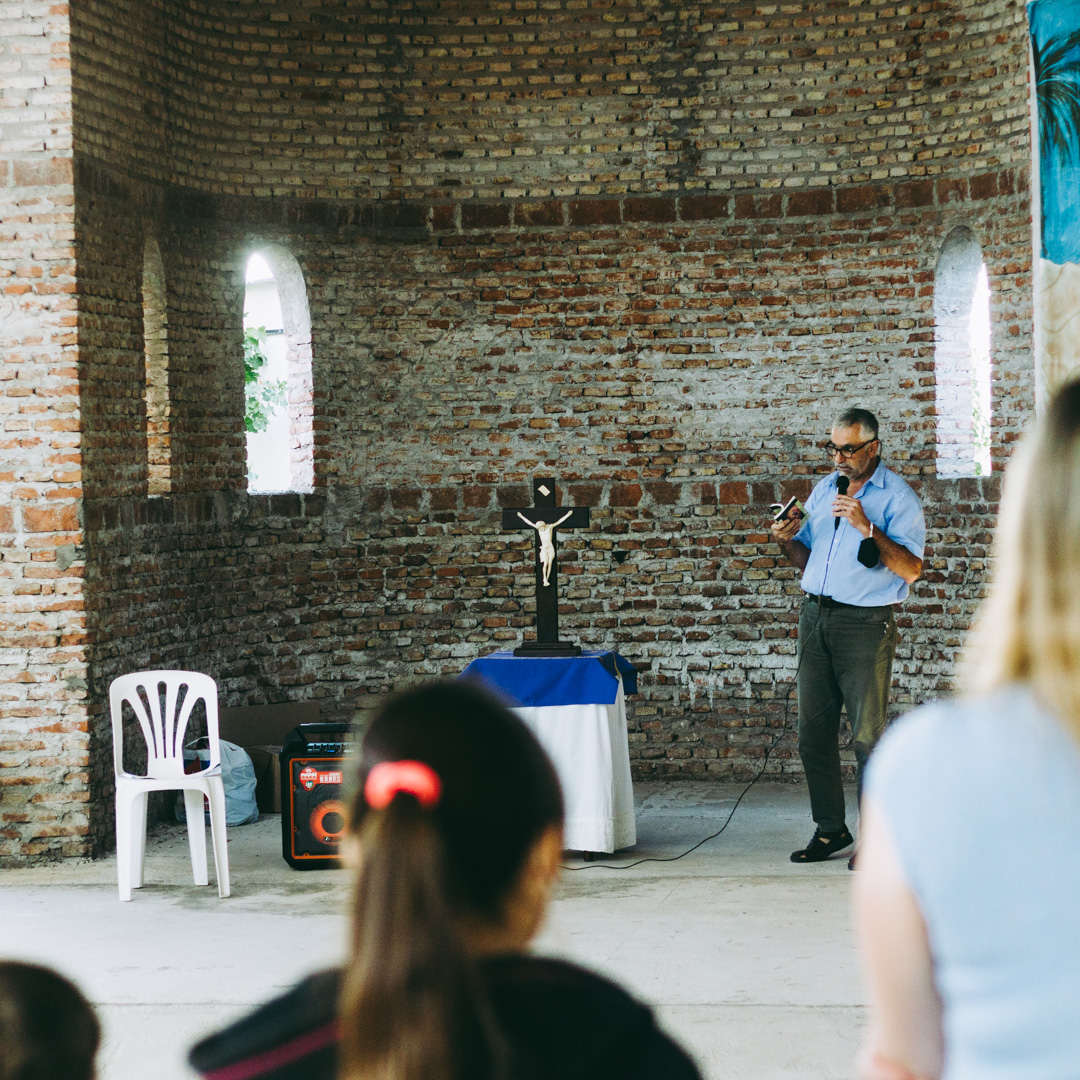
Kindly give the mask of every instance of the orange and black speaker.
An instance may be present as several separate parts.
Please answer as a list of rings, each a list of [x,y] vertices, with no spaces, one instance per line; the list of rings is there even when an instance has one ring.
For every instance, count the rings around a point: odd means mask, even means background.
[[[349,750],[349,725],[341,723],[300,724],[286,736],[280,757],[282,801],[282,847],[284,859],[294,868],[302,870],[335,867],[339,865],[338,849],[346,825],[346,806],[343,792],[347,757]]]

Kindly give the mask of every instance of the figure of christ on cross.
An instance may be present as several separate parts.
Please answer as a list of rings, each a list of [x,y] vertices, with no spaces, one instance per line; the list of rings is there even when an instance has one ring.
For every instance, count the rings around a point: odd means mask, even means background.
[[[519,521],[535,530],[536,542],[535,570],[536,584],[536,641],[524,641],[515,651],[515,655],[536,656],[576,656],[581,654],[580,647],[568,641],[560,641],[558,634],[558,567],[555,531],[558,527],[583,528],[589,526],[589,509],[584,507],[565,508],[556,506],[555,483],[550,479],[535,479],[534,484],[534,507],[505,507],[502,512],[502,529],[521,529]]]
[[[543,574],[543,587],[549,587],[549,577],[555,558],[555,550],[553,540],[553,533],[554,529],[568,520],[573,512],[569,511],[557,521],[550,523],[542,522],[533,522],[518,511],[517,516],[528,525],[536,529],[540,540],[539,559]]]

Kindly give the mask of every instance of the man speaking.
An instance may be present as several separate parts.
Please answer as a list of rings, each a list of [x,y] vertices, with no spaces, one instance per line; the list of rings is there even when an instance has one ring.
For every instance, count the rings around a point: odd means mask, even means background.
[[[836,470],[816,484],[805,506],[806,518],[775,521],[771,531],[788,559],[803,572],[801,586],[805,594],[800,614],[798,678],[799,750],[806,777],[816,829],[809,845],[790,854],[794,863],[823,861],[855,843],[846,823],[839,744],[841,710],[845,705],[852,730],[860,798],[865,765],[872,749],[886,727],[891,670],[896,643],[895,609],[921,574],[926,527],[921,504],[909,485],[881,462],[878,420],[868,411],[852,407],[836,418],[826,450]]]

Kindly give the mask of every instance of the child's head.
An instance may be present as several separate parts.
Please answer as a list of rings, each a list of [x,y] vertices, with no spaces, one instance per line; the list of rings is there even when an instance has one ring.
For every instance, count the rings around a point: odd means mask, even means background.
[[[350,828],[366,855],[390,831],[397,843],[419,831],[430,832],[442,850],[449,893],[446,899],[460,916],[499,921],[504,914],[503,907],[532,850],[546,830],[561,829],[563,812],[561,792],[553,767],[533,734],[517,716],[474,684],[448,682],[425,685],[389,700],[372,722],[362,741],[358,772],[359,785],[351,807]],[[373,811],[363,790],[374,767],[398,761],[416,761],[431,768],[441,789],[437,803],[429,809],[421,808],[416,798],[403,791],[382,810]]]
[[[523,946],[538,926],[561,852],[562,798],[555,771],[535,737],[518,717],[473,684],[449,682],[424,686],[390,699],[371,723],[361,743],[357,789],[350,811],[350,826],[358,867],[353,929],[353,955],[343,991],[343,1076],[384,1075],[400,1079],[459,1075],[470,1039],[484,1027],[472,966],[479,955]]]
[[[0,961],[0,1080],[90,1080],[94,1075],[94,1060],[100,1038],[99,1025],[92,1008],[80,991],[68,980],[44,967],[12,961]]]

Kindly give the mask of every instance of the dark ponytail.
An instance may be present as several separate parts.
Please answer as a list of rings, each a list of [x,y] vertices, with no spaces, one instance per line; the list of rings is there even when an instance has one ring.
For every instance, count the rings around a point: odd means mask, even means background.
[[[469,969],[447,894],[446,852],[429,814],[413,797],[398,794],[384,811],[369,815],[360,836],[364,857],[354,899],[352,934],[352,958],[343,983],[343,1076],[351,1078],[453,1080],[455,1063],[462,1056],[457,1035],[470,998]]]
[[[562,799],[552,765],[532,734],[514,714],[475,686],[458,682],[429,685],[391,699],[372,722],[363,740],[350,824],[362,850],[353,911],[352,956],[343,980],[341,1002],[341,1075],[344,1080],[451,1080],[495,1078],[503,1071],[501,1041],[462,934],[463,923],[496,922],[534,844],[547,827],[562,824]],[[364,798],[364,786],[374,766],[393,761],[419,761],[433,770],[442,786],[438,802],[426,807],[408,791],[397,792],[382,809],[373,809]]]

